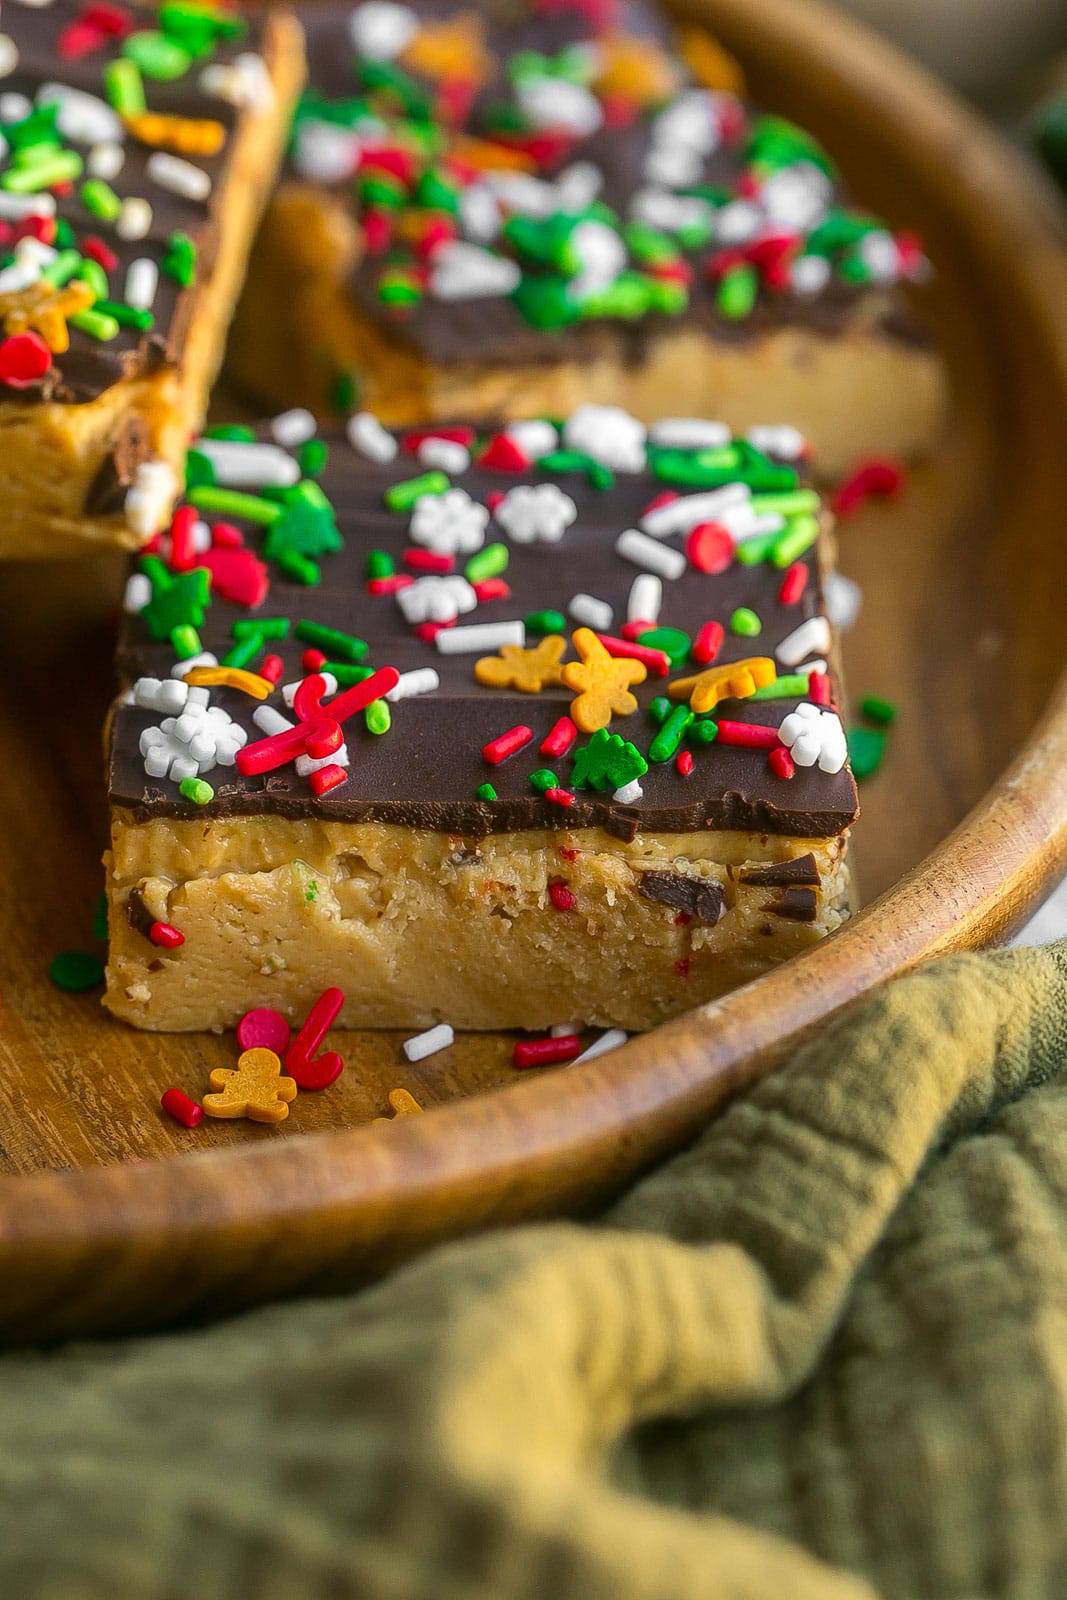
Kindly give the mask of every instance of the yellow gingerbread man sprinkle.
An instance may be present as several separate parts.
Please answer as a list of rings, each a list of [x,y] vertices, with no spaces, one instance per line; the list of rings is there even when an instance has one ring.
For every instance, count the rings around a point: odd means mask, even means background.
[[[213,1118],[245,1118],[266,1123],[278,1123],[288,1116],[288,1103],[296,1097],[298,1086],[293,1078],[281,1074],[281,1060],[275,1052],[265,1048],[253,1048],[240,1055],[236,1069],[219,1067],[211,1072],[209,1082],[214,1093],[205,1094],[202,1103],[204,1111]]]
[[[53,354],[64,354],[69,348],[68,319],[90,308],[96,300],[96,294],[87,283],[75,278],[59,289],[42,281],[21,290],[0,294],[0,325],[9,336],[31,331],[38,333]]]
[[[709,667],[699,674],[676,680],[668,686],[668,695],[673,700],[688,701],[694,713],[701,714],[712,710],[719,701],[732,698],[747,698],[757,689],[773,683],[777,675],[774,661],[769,658],[755,657]]]
[[[424,1109],[411,1094],[404,1088],[398,1087],[390,1091],[388,1095],[388,1102],[394,1113],[394,1117],[380,1116],[373,1119],[375,1123],[389,1123],[400,1117],[421,1113]]]
[[[645,681],[646,669],[642,663],[631,658],[613,657],[590,628],[579,628],[573,635],[573,642],[582,660],[566,664],[561,671],[562,683],[578,693],[570,708],[571,717],[580,731],[590,734],[608,726],[614,715],[624,716],[636,711],[638,703],[628,686]]]
[[[498,655],[479,659],[474,666],[474,675],[478,682],[488,686],[514,689],[528,693],[538,693],[547,684],[558,684],[562,677],[561,661],[566,649],[566,640],[561,635],[548,635],[534,647],[526,648],[516,645],[503,645]]]

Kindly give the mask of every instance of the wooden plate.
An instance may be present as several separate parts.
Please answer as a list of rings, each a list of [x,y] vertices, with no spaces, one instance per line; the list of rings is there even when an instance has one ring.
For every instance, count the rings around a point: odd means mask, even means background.
[[[922,228],[938,270],[926,300],[955,375],[956,415],[942,454],[918,473],[906,498],[846,526],[842,562],[866,590],[866,616],[847,646],[853,690],[887,693],[902,706],[885,771],[865,788],[859,859],[867,895],[881,895],[842,934],[774,973],[583,1068],[513,1079],[507,1039],[473,1038],[413,1069],[404,1065],[395,1036],[344,1036],[349,1069],[335,1090],[302,1099],[282,1130],[214,1123],[188,1135],[157,1112],[158,1093],[173,1082],[199,1094],[211,1066],[232,1059],[232,1039],[139,1035],[105,1019],[94,997],[70,997],[49,986],[46,962],[59,949],[90,945],[104,824],[98,731],[110,690],[106,612],[119,589],[116,568],[0,569],[2,797],[5,843],[0,919],[0,1165],[0,1330],[11,1339],[141,1325],[290,1291],[341,1285],[412,1254],[430,1241],[490,1224],[587,1208],[693,1132],[728,1094],[767,1069],[789,1040],[874,984],[933,953],[978,946],[1009,933],[1067,866],[1067,681],[1061,681],[1067,490],[1067,250],[1055,207],[1023,164],[931,81],[861,29],[799,0],[689,0],[684,14],[710,24],[747,64],[757,95],[816,130],[841,157],[855,191],[894,220]],[[366,1126],[398,1083],[438,1110],[385,1127]]]

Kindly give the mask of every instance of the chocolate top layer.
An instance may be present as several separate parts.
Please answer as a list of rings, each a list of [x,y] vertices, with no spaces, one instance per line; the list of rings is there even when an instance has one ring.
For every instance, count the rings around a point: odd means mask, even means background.
[[[813,139],[782,119],[762,116],[723,86],[741,75],[728,59],[697,75],[679,53],[663,18],[642,0],[538,6],[524,0],[468,8],[448,0],[419,0],[406,10],[418,24],[407,45],[384,63],[370,58],[352,6],[323,4],[305,10],[310,85],[296,122],[292,155],[294,170],[342,195],[365,230],[366,250],[352,272],[350,290],[358,306],[400,343],[437,364],[479,361],[534,363],[593,357],[610,337],[634,363],[657,334],[680,321],[726,343],[798,323],[831,335],[841,329],[860,297],[909,277],[924,265],[913,240],[901,247],[876,219],[850,208],[830,163]],[[426,248],[427,229],[442,228],[522,270],[517,289],[439,296],[434,271],[449,253]],[[890,338],[921,339],[899,295],[883,295],[882,322]],[[504,174],[489,163],[517,161],[528,190],[490,193]],[[443,38],[476,81],[460,78],[461,95],[442,68]],[[327,124],[338,172],[328,175],[318,143]],[[568,234],[567,224],[595,222],[602,231]],[[515,219],[536,224],[525,238],[514,229]]]
[[[37,382],[15,388],[0,381],[0,398],[78,403],[93,400],[118,381],[179,361],[201,284],[211,273],[237,109],[201,78],[206,69],[231,67],[238,57],[254,53],[263,41],[263,22],[209,6],[192,8],[201,12],[199,55],[187,52],[189,66],[173,81],[159,81],[139,72],[130,56],[143,36],[177,47],[182,19],[170,20],[167,6],[133,2],[101,9],[113,15],[116,32],[105,34],[90,21],[94,10],[73,0],[56,0],[44,7],[17,1],[4,6],[3,29],[17,49],[17,64],[0,85],[0,131],[10,148],[0,161],[0,268],[11,265],[16,239],[29,227],[61,251],[74,250],[101,263],[108,285],[104,303],[125,305],[128,268],[145,257],[160,270],[148,329],[122,324],[105,339],[70,323],[68,349],[53,348],[51,366]],[[101,104],[96,124],[107,127],[108,68],[118,61],[135,84],[139,81],[149,113],[217,126],[223,133],[221,148],[212,153],[179,149],[170,135],[150,143],[147,128],[120,119],[112,125],[113,136],[85,140],[60,110],[58,130],[44,122],[43,133],[78,170],[70,181],[43,184],[26,198],[17,178],[21,139],[46,116],[45,84],[92,97]],[[157,152],[188,163],[208,176],[211,191],[203,198],[189,198],[155,179],[148,167]],[[97,170],[96,195],[102,184],[116,203],[144,199],[151,208],[151,221],[142,237],[128,238],[126,220],[111,214],[111,200],[105,197],[103,213],[88,202]],[[192,273],[178,267],[175,234],[191,242]],[[0,279],[0,338],[11,305]],[[112,174],[108,154],[122,160],[120,170]],[[16,215],[16,202],[27,198],[26,215]],[[219,34],[211,22],[214,15],[227,35]],[[161,34],[162,18],[174,32]],[[170,57],[180,68],[181,54]],[[8,317],[7,332],[17,331]]]
[[[684,777],[674,759],[650,763],[639,800],[619,802],[610,793],[578,788],[569,807],[544,798],[529,781],[536,769],[551,769],[563,789],[571,790],[573,753],[558,759],[539,754],[540,741],[570,708],[576,692],[559,684],[532,695],[475,681],[474,662],[494,649],[444,655],[404,620],[396,594],[367,592],[368,553],[386,552],[399,573],[415,576],[404,555],[418,549],[409,536],[410,513],[386,509],[385,491],[428,470],[406,450],[389,466],[364,461],[343,438],[334,438],[320,485],[334,508],[345,548],[316,558],[322,581],[309,588],[272,569],[270,592],[253,612],[216,595],[198,629],[203,647],[221,659],[236,643],[231,630],[260,616],[289,618],[294,626],[285,640],[264,640],[248,663],[253,670],[269,651],[284,657],[284,681],[299,678],[305,644],[295,636],[300,620],[320,623],[367,641],[366,665],[407,671],[432,666],[441,678],[437,691],[393,703],[390,732],[368,733],[362,713],[343,725],[351,764],[346,782],[317,800],[291,764],[257,777],[219,766],[205,775],[216,793],[204,808],[183,799],[175,782],[147,777],[138,742],[161,715],[124,703],[115,714],[110,744],[111,801],[139,822],[155,816],[278,816],[383,821],[468,835],[523,828],[602,826],[625,838],[639,830],[678,831],[723,828],[811,837],[836,835],[850,825],[857,812],[856,788],[846,767],[834,774],[798,765],[792,779],[773,775],[766,750],[693,742],[694,770]],[[459,627],[522,618],[549,608],[566,614],[574,596],[585,593],[610,604],[614,636],[626,620],[629,591],[639,569],[614,550],[620,532],[637,526],[645,508],[666,485],[648,472],[616,474],[609,488],[593,488],[583,471],[500,473],[475,466],[454,476],[453,483],[483,505],[517,485],[557,483],[578,511],[559,543],[517,543],[490,519],[484,542],[506,546],[508,596],[486,598],[456,621]],[[814,551],[807,551],[804,587],[792,604],[779,601],[783,570],[767,561],[710,574],[690,565],[677,581],[664,580],[660,625],[680,630],[693,639],[710,619],[726,626],[716,663],[767,655],[802,623],[823,610]],[[124,621],[118,657],[122,678],[167,677],[176,656],[170,641],[153,639],[142,615]],[[658,727],[646,708],[675,679],[701,670],[692,661],[633,687],[641,708],[609,726],[647,756]],[[786,698],[720,702],[713,716],[775,729],[799,701],[795,693]],[[234,688],[212,688],[211,703],[223,707],[254,741],[263,736],[251,718],[256,702]],[[520,723],[534,730],[535,740],[498,767],[487,764],[482,748]],[[762,627],[757,638],[733,633],[729,623],[739,607],[755,613]],[[264,529],[230,514],[253,551],[263,547]],[[491,781],[499,798],[479,799],[476,790]],[[673,551],[683,547],[679,534],[658,542]],[[652,452],[661,469],[670,465],[666,452]],[[468,553],[456,556],[454,570],[462,575]],[[278,691],[266,703],[285,710]],[[531,627],[526,647],[538,643]]]

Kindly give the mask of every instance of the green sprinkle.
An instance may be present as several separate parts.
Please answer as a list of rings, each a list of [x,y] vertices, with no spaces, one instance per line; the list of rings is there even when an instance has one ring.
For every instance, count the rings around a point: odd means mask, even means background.
[[[207,455],[191,447],[186,454],[185,469],[186,491],[202,485],[215,485],[217,481],[214,465]]]
[[[17,167],[13,166],[0,176],[0,187],[12,194],[33,194],[61,183],[77,180],[81,175],[83,168],[82,158],[73,151],[60,150],[55,152],[44,152],[35,159]]]
[[[731,320],[742,320],[750,315],[755,305],[758,293],[759,279],[756,269],[748,263],[740,263],[728,270],[721,279],[716,296],[716,306],[721,315]]]
[[[472,585],[502,573],[507,569],[509,561],[509,548],[501,543],[494,543],[486,546],[471,557],[465,568],[465,577]]]
[[[244,636],[236,645],[221,658],[221,665],[236,668],[244,668],[265,649],[265,636],[260,632],[253,631]]]
[[[527,633],[532,635],[543,636],[562,633],[566,628],[566,619],[561,612],[553,610],[544,610],[528,614],[524,620],[524,625]]]
[[[116,319],[91,308],[67,317],[68,324],[104,343],[118,335],[119,325]]]
[[[773,549],[772,560],[774,565],[783,569],[788,566],[815,543],[818,537],[820,525],[817,517],[809,514],[802,514],[791,519],[789,525],[785,531],[777,536],[777,541]]]
[[[394,576],[396,572],[396,564],[393,558],[389,553],[379,550],[373,550],[368,553],[366,570],[368,580],[379,580]]]
[[[238,619],[231,625],[231,634],[236,639],[243,639],[253,635],[261,639],[282,640],[288,637],[291,626],[289,617],[264,617],[252,619]]]
[[[92,309],[97,313],[111,318],[118,326],[133,328],[139,331],[150,331],[154,324],[154,318],[152,312],[135,308],[109,300],[104,296],[100,296]]]
[[[93,931],[96,938],[103,941],[107,941],[109,928],[108,921],[108,902],[106,893],[101,893],[95,901],[93,917]]]
[[[256,432],[251,426],[244,424],[213,424],[203,429],[203,438],[216,441],[248,443],[256,443]]]
[[[362,390],[362,384],[358,373],[351,370],[337,372],[331,387],[330,399],[333,410],[343,416],[347,416],[357,409]]]
[[[165,34],[147,30],[131,33],[123,42],[121,47],[123,56],[134,63],[145,77],[155,81],[166,82],[180,78],[188,71],[192,63],[192,57],[186,49]]]
[[[522,279],[513,292],[512,299],[521,316],[534,327],[547,330],[559,329],[573,324],[581,318],[581,310],[570,297],[567,279],[529,275]]]
[[[870,777],[878,770],[885,752],[886,736],[882,730],[854,727],[847,731],[847,742],[850,762],[853,774],[857,782],[861,782]]]
[[[369,667],[356,665],[349,662],[327,661],[322,670],[331,673],[337,681],[339,687],[347,687],[364,681],[373,675],[373,669]]]
[[[317,897],[318,889],[316,880],[309,880],[305,888],[305,893],[304,897],[306,902],[314,902]]]
[[[895,719],[897,712],[895,704],[879,696],[869,695],[862,700],[860,709],[864,717],[882,726],[889,726]]]
[[[107,63],[103,69],[104,86],[108,101],[121,116],[138,117],[146,111],[146,103],[141,73],[135,61],[125,57],[115,59]]]
[[[161,641],[170,638],[176,628],[188,626],[194,631],[202,625],[210,598],[210,575],[206,568],[194,568],[189,571],[172,575],[156,557],[145,557],[139,569],[149,577],[153,587],[153,597],[140,613],[154,638]]]
[[[654,722],[661,725],[667,720],[673,708],[672,703],[666,696],[657,696],[649,703],[648,710]]]
[[[809,689],[808,674],[787,674],[776,678],[772,683],[757,689],[745,699],[755,701],[772,700],[795,697],[806,697]]]
[[[705,744],[714,743],[718,735],[718,724],[710,718],[706,717],[698,719],[691,724],[687,731],[687,736],[690,741]]]
[[[557,775],[548,769],[538,769],[530,775],[529,781],[532,787],[539,792],[543,793],[549,789],[560,787]]]
[[[365,641],[349,634],[312,621],[302,620],[297,622],[294,635],[302,641],[318,648],[327,654],[331,653],[349,662],[360,663],[367,657],[369,646]]]
[[[50,963],[49,974],[52,982],[60,989],[74,993],[85,992],[104,984],[104,967],[98,957],[88,952],[72,950],[57,954]]]
[[[799,489],[774,493],[753,494],[750,503],[753,510],[760,514],[776,514],[791,518],[802,513],[818,512],[821,503],[819,494],[812,490]]]
[[[498,794],[494,787],[491,783],[486,782],[480,785],[476,790],[476,797],[485,801],[494,801],[498,799]]]
[[[367,729],[371,734],[380,735],[388,732],[391,726],[391,713],[388,703],[383,699],[377,699],[366,707],[364,715]]]
[[[390,487],[384,494],[385,505],[391,510],[401,512],[409,511],[418,499],[425,495],[437,495],[445,493],[450,487],[450,481],[443,471],[435,470],[412,479],[404,480]]]
[[[600,791],[612,791],[624,787],[647,772],[648,764],[634,745],[617,734],[609,734],[606,728],[595,731],[588,743],[575,751],[571,779],[573,787],[590,788]]]
[[[93,309],[101,311],[100,300],[106,300],[109,293],[109,285],[107,275],[101,265],[90,257],[84,257],[80,263],[77,276],[91,288],[96,296]]]
[[[538,467],[547,472],[558,474],[569,472],[584,471],[592,487],[601,491],[610,489],[614,483],[614,473],[590,456],[580,452],[562,450],[548,454],[539,460]]]
[[[755,566],[771,557],[777,550],[779,541],[783,538],[788,530],[780,530],[779,532],[759,535],[743,540],[734,550],[734,559],[743,566]]]
[[[185,232],[176,231],[170,234],[160,265],[162,272],[183,287],[189,287],[195,278],[197,259],[197,245]]]
[[[207,805],[214,797],[215,791],[210,783],[200,777],[190,777],[182,780],[179,786],[179,791],[182,797],[197,805]]]
[[[327,463],[328,455],[328,447],[324,441],[317,439],[309,439],[304,442],[300,448],[298,457],[301,473],[307,477],[316,477],[323,471]]]
[[[90,178],[83,183],[80,190],[80,199],[93,216],[109,222],[116,220],[122,210],[122,202],[106,182],[97,178]]]
[[[739,607],[733,613],[730,619],[729,625],[732,632],[740,636],[753,637],[758,636],[762,630],[762,623],[757,614],[748,607]]]
[[[675,707],[662,725],[649,750],[649,760],[659,763],[669,761],[676,754],[689,727],[694,720],[694,715],[685,704]]]
[[[321,579],[320,569],[314,561],[294,550],[285,550],[277,556],[277,563],[284,576],[293,581],[309,587],[317,585]]]
[[[664,652],[668,657],[672,668],[679,668],[688,658],[692,642],[689,635],[679,629],[668,627],[657,627],[639,635],[638,642],[643,646]]]
[[[76,249],[68,248],[61,251],[57,258],[42,271],[40,281],[58,289],[68,282],[82,266],[83,258]]]
[[[197,629],[190,624],[180,624],[172,629],[170,635],[170,643],[177,657],[181,660],[187,659],[202,652],[202,644]]]
[[[232,489],[210,485],[197,485],[188,491],[186,499],[196,508],[223,516],[241,518],[266,526],[275,522],[283,515],[283,508],[277,504],[264,498]]]

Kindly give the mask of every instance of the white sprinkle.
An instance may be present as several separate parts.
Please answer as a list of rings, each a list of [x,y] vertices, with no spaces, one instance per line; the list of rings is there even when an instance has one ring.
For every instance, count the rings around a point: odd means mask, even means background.
[[[352,448],[369,460],[381,464],[391,463],[396,458],[399,448],[398,443],[373,414],[361,411],[349,417],[346,424],[346,435]]]
[[[433,255],[429,285],[430,293],[440,300],[459,301],[508,296],[521,281],[521,270],[515,262],[466,241],[456,240],[442,246]]]
[[[125,241],[135,241],[146,237],[152,227],[153,213],[150,203],[142,197],[129,197],[123,201],[121,211],[115,225],[117,235]]]
[[[127,303],[136,310],[151,310],[157,293],[159,280],[159,269],[155,261],[148,257],[138,257],[131,262],[126,275],[124,287],[124,296]]]
[[[303,408],[295,408],[275,416],[270,424],[271,433],[276,443],[285,448],[296,448],[314,436],[317,427],[316,420],[311,412]]]
[[[122,170],[125,160],[125,151],[119,143],[106,142],[94,145],[87,153],[86,168],[88,175],[110,183],[116,178]]]
[[[15,41],[8,35],[0,33],[0,78],[6,77],[13,73],[18,65],[19,54]]]
[[[445,575],[427,575],[396,591],[395,598],[399,609],[410,626],[426,622],[451,623],[460,615],[475,610],[478,604],[477,594],[469,582],[460,574]]]
[[[620,534],[615,545],[616,553],[634,564],[667,580],[679,579],[687,568],[687,559],[683,552],[663,545],[635,529],[629,529]]]
[[[826,216],[833,194],[832,186],[825,173],[811,162],[797,162],[771,173],[760,187],[758,197],[768,222],[787,231],[805,233],[811,232]]]
[[[56,203],[54,195],[45,192],[27,195],[18,195],[0,189],[0,219],[18,222],[29,216],[45,216],[50,217],[55,215]]]
[[[213,536],[209,525],[202,520],[197,520],[193,525],[190,543],[194,554],[202,554],[211,548],[213,543]]]
[[[727,508],[749,500],[751,495],[749,487],[742,483],[731,483],[714,490],[677,498],[647,513],[641,520],[640,526],[644,532],[657,539],[675,533],[686,533],[702,522],[718,520]]]
[[[720,513],[719,520],[737,544],[765,535],[781,531],[785,526],[785,518],[779,513],[761,513],[752,506],[751,502],[746,501],[728,507]]]
[[[436,691],[440,685],[440,678],[435,668],[426,667],[416,669],[400,674],[397,683],[385,696],[386,701],[394,702]]]
[[[450,1025],[442,1023],[404,1041],[403,1050],[409,1062],[416,1062],[451,1046],[454,1041],[454,1030]]]
[[[168,519],[178,486],[173,469],[166,461],[152,459],[141,463],[137,469],[133,483],[126,493],[124,504],[125,519],[128,527],[140,537],[147,539],[161,528]]]
[[[791,667],[791,671],[797,675],[804,676],[814,673],[825,674],[828,670],[828,664],[825,658],[814,657],[796,666]]]
[[[437,633],[435,641],[438,651],[443,654],[459,654],[479,652],[494,652],[504,645],[525,646],[525,627],[521,620],[494,623],[478,624],[442,629]]]
[[[304,754],[298,756],[295,763],[296,773],[302,777],[309,777],[312,773],[332,764],[336,764],[347,770],[350,765],[350,761],[346,744],[342,743],[337,750],[323,757],[317,758]]]
[[[569,246],[578,253],[581,264],[578,272],[567,285],[568,298],[578,304],[612,286],[626,265],[627,251],[620,234],[606,223],[591,219],[579,222],[570,233]]]
[[[789,275],[790,287],[795,293],[806,296],[813,296],[822,291],[830,281],[832,270],[828,260],[819,255],[798,256],[789,266]]]
[[[305,680],[301,678],[284,685],[282,689],[283,700],[287,707],[292,708],[297,691]],[[321,676],[325,682],[324,696],[332,696],[337,692],[338,686],[336,678],[330,672],[321,672]]]
[[[568,605],[568,613],[574,620],[591,628],[595,631],[604,631],[610,627],[613,620],[613,609],[607,602],[585,593],[579,593],[572,597]]]
[[[574,1060],[568,1065],[573,1067],[621,1047],[628,1039],[627,1033],[620,1029],[609,1029],[603,1033]]]
[[[714,215],[714,233],[716,244],[740,244],[749,241],[758,231],[762,222],[762,212],[758,206],[747,200],[735,200],[726,204]]]
[[[155,151],[148,159],[145,170],[148,180],[170,192],[192,201],[205,201],[211,193],[212,181],[208,173],[194,164],[165,152]]]
[[[151,602],[153,591],[151,582],[147,575],[140,573],[133,573],[128,579],[124,591],[123,608],[126,613],[131,615],[138,614]]]
[[[581,213],[593,204],[602,189],[604,180],[603,173],[596,163],[589,161],[578,161],[561,170],[555,179],[560,211],[571,214]]]
[[[592,92],[583,86],[560,77],[539,77],[520,84],[517,88],[516,97],[527,120],[536,128],[562,129],[579,137],[591,136],[603,123],[603,109],[600,102]]]
[[[29,116],[33,110],[32,103],[23,93],[8,92],[0,95],[0,123],[18,122]]]
[[[652,573],[641,573],[632,582],[627,604],[627,622],[645,621],[655,623],[659,618],[662,601],[662,583],[659,577]]]
[[[189,671],[198,666],[218,666],[217,656],[209,652],[201,652],[176,663],[171,667],[170,678],[183,679]],[[210,692],[204,688],[199,690],[189,690],[190,699],[194,694],[203,695],[204,699],[202,703],[206,703]]]
[[[15,259],[10,266],[0,270],[0,293],[18,293],[36,283],[41,278],[42,266],[30,251],[16,251]]]
[[[566,447],[588,454],[612,471],[631,473],[644,472],[646,464],[645,446],[647,434],[644,424],[621,408],[588,403],[577,408],[566,421],[563,430],[563,442]]]
[[[657,445],[668,448],[687,449],[715,449],[729,444],[732,436],[729,427],[723,422],[693,418],[680,417],[662,419],[650,428],[650,438]]]
[[[132,691],[132,703],[140,709],[147,709],[170,716],[178,715],[185,709],[191,690],[182,679],[170,678],[163,680],[143,676],[134,683]]]
[[[553,1025],[550,1030],[550,1036],[555,1038],[576,1035],[581,1031],[578,1025],[571,1023]]]
[[[420,463],[428,467],[438,468],[450,475],[460,475],[469,468],[471,460],[469,449],[457,441],[439,438],[427,438],[421,442],[416,453]]]
[[[36,99],[38,105],[55,105],[57,109],[56,126],[66,139],[75,143],[93,146],[100,144],[120,144],[126,135],[121,119],[106,102],[93,95],[57,82],[47,82],[38,89]]]
[[[407,6],[393,3],[389,0],[367,0],[350,13],[348,21],[350,39],[355,50],[367,60],[386,61],[395,59],[412,39],[419,26],[418,18],[413,10]]]
[[[212,62],[202,70],[199,77],[199,85],[203,92],[237,106],[256,112],[264,112],[272,106],[275,98],[273,82],[262,58],[254,53],[244,53],[236,58],[232,65]]]
[[[667,189],[656,187],[647,187],[639,190],[631,200],[630,213],[632,218],[668,232],[674,232],[689,227],[708,227],[714,212],[708,202],[698,197],[677,195]]]
[[[327,184],[343,182],[353,174],[359,162],[361,147],[359,139],[353,132],[321,121],[308,121],[302,125],[296,138],[293,160],[300,174],[311,181]]]
[[[831,774],[839,772],[847,761],[847,740],[838,714],[805,701],[785,717],[778,729],[779,738],[789,750],[796,765],[807,768],[817,765],[821,771]]]
[[[31,236],[21,239],[15,246],[16,257],[29,259],[42,269],[48,266],[58,258],[58,252],[52,247]]]
[[[807,620],[789,634],[778,646],[775,653],[779,661],[790,667],[797,665],[812,651],[823,653],[829,651],[831,643],[831,631],[828,619],[820,615]]]
[[[615,802],[622,804],[631,804],[642,797],[643,791],[639,780],[635,779],[614,792],[612,797]]]
[[[828,573],[823,583],[826,610],[832,624],[842,633],[851,629],[858,617],[862,603],[862,592],[858,584],[840,572]]]
[[[265,736],[270,737],[289,730],[295,725],[291,720],[283,716],[275,707],[264,704],[259,704],[252,713],[252,720],[255,725]]]
[[[557,450],[559,442],[559,433],[555,426],[547,421],[532,419],[509,423],[505,432],[532,463]]]
[[[195,448],[212,462],[217,484],[226,487],[291,487],[300,480],[298,461],[275,445],[249,442],[201,438]]]
[[[498,236],[503,223],[503,212],[492,190],[485,183],[469,184],[460,194],[458,202],[460,219],[464,236],[478,243],[488,244]]]
[[[805,437],[798,429],[787,424],[757,426],[748,430],[745,437],[755,448],[784,460],[797,460],[802,458],[808,453],[808,443]]]

